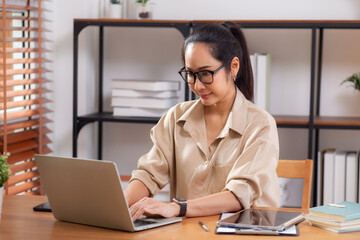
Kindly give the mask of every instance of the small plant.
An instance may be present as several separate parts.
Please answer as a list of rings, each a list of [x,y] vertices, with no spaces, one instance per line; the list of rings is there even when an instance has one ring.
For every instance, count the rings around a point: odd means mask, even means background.
[[[353,83],[353,85],[355,90],[359,90],[360,92],[360,73],[356,73],[351,76],[347,78],[343,81],[342,82],[341,84],[343,84],[347,82]]]
[[[147,5],[145,4],[150,0],[135,0],[135,2],[141,4],[143,6]]]
[[[120,4],[120,0],[110,0],[110,3],[113,4]]]
[[[10,155],[10,153],[3,153],[0,157],[0,187],[3,187],[4,183],[8,180],[11,173],[11,170],[9,168],[9,164],[7,163],[7,159]]]

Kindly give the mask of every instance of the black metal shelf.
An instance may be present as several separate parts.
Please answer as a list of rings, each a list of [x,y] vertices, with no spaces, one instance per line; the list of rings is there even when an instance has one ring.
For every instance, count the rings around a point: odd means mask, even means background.
[[[119,122],[140,123],[145,123],[154,124],[158,122],[160,118],[158,117],[132,117],[114,116],[112,112],[104,112],[100,113],[93,113],[85,115],[79,116],[78,117],[78,121],[81,122],[93,122],[97,121],[106,122]]]
[[[136,118],[114,117],[111,113],[103,111],[103,67],[104,27],[141,27],[164,28],[170,28],[178,30],[184,38],[190,34],[191,26],[191,22],[187,21],[183,21],[149,20],[134,20],[112,19],[74,19],[74,33],[73,37],[74,45],[73,59],[74,63],[73,80],[74,78],[73,87],[73,153],[73,157],[77,157],[77,141],[80,130],[87,124],[97,122],[98,124],[98,159],[102,159],[102,138],[103,122],[122,122],[145,123],[151,123],[153,124],[157,122],[159,118]],[[78,57],[78,37],[82,30],[89,26],[95,26],[99,28],[99,72],[98,102],[99,107],[97,113],[94,113],[82,116],[78,116]],[[185,99],[189,100],[189,90],[187,84],[185,87]]]
[[[103,91],[102,87],[103,75],[103,44],[104,46],[103,31],[104,27],[141,27],[172,28],[177,29],[185,38],[190,34],[191,30],[203,24],[211,22],[223,22],[224,20],[215,21],[211,20],[195,21],[138,20],[100,19],[74,19],[74,71],[73,75],[74,83],[73,89],[74,93],[73,106],[73,156],[77,157],[77,138],[82,127],[89,123],[96,122],[99,124],[98,143],[98,158],[101,159],[102,155],[102,126],[103,122],[118,122],[141,123],[155,124],[159,118],[119,117],[114,116],[109,112],[103,112]],[[347,129],[360,130],[360,118],[350,119],[344,121],[334,118],[325,120],[320,115],[321,78],[324,34],[324,30],[329,29],[360,29],[360,21],[346,21],[300,20],[230,20],[240,25],[242,28],[265,29],[308,29],[311,33],[311,61],[310,65],[311,69],[309,78],[310,84],[310,103],[308,116],[274,116],[277,121],[278,127],[287,128],[302,128],[308,130],[308,151],[307,158],[314,159],[314,180],[317,176],[317,155],[319,144],[319,131],[322,129]],[[98,112],[82,116],[78,116],[77,111],[78,104],[77,100],[78,84],[78,37],[81,31],[88,26],[95,26],[99,28],[99,86],[98,90],[99,106]],[[190,99],[188,86],[186,84],[185,89],[185,100]],[[316,196],[316,184],[314,184],[314,201]]]

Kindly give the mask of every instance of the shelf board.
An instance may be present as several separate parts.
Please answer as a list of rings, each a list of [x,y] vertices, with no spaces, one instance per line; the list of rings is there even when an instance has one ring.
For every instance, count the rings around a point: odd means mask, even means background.
[[[314,119],[314,126],[317,128],[324,128],[343,129],[360,129],[360,117],[332,117],[320,116],[316,116]]]
[[[82,122],[92,122],[96,121],[107,122],[117,122],[140,123],[144,123],[155,124],[159,121],[159,117],[130,117],[114,116],[112,112],[105,112],[101,113],[92,113],[86,115],[78,116],[78,120]],[[360,117],[315,117],[314,122],[314,128],[322,128],[345,129],[360,129]],[[280,115],[274,115],[278,127],[305,128],[309,127],[309,116]]]
[[[106,122],[118,122],[139,123],[147,123],[156,124],[159,120],[161,118],[155,117],[130,117],[114,116],[112,112],[105,112],[101,113],[93,113],[85,115],[79,116],[78,115],[78,120],[82,122],[91,122],[95,121]]]
[[[290,127],[307,128],[309,125],[309,117],[307,116],[302,116],[284,115],[275,115],[272,117],[274,117],[279,128],[280,127]]]

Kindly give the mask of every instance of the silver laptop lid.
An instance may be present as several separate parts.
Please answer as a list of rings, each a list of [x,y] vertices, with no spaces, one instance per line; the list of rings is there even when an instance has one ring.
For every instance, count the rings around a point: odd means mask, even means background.
[[[37,165],[55,218],[59,220],[85,224],[89,225],[129,231],[135,231],[127,203],[125,199],[115,162],[71,158],[39,155],[35,155],[35,160]]]

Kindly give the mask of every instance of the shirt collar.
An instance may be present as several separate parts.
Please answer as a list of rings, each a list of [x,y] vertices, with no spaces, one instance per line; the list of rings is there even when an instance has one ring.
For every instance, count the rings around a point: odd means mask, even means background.
[[[236,88],[236,95],[235,100],[227,121],[223,129],[219,135],[219,137],[225,137],[228,133],[230,128],[231,129],[241,135],[242,135],[245,129],[246,125],[248,109],[248,102],[244,96],[238,88]],[[184,127],[186,126],[191,128],[190,131],[194,131],[196,129],[192,126],[201,126],[205,127],[204,120],[203,121],[204,115],[204,107],[200,100],[197,100],[192,107],[185,112],[177,121],[178,122],[185,121]],[[197,131],[206,130],[204,129],[197,129]]]

